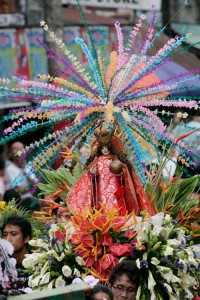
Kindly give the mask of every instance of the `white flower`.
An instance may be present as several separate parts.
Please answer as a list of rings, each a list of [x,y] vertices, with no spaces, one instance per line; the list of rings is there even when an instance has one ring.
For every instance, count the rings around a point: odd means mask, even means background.
[[[48,264],[48,260],[44,265],[41,270],[41,273],[39,273],[43,276],[49,268]]]
[[[162,243],[163,242],[158,242],[153,246],[152,250],[157,250],[160,246]]]
[[[79,266],[83,266],[85,263],[83,259],[81,258],[83,257],[77,256],[75,259]]]
[[[44,274],[40,282],[40,286],[41,284],[45,284],[49,283],[50,277],[50,272],[46,272],[48,273]]]
[[[170,248],[170,246],[174,247],[178,247],[180,245],[180,241],[176,239],[169,239],[168,241],[167,239],[167,244]]]
[[[29,280],[30,284],[30,288],[31,286],[33,288],[38,286],[39,284],[40,279],[42,278],[40,274],[39,276],[38,276],[33,279]]]
[[[140,285],[137,290],[136,299],[136,300],[140,300],[141,292],[141,285]]]
[[[30,240],[29,243],[31,246],[36,247],[43,248],[48,251],[49,249],[49,245],[41,239],[36,239],[38,240]]]
[[[81,277],[80,271],[76,268],[75,267],[73,274],[73,275],[77,277]]]
[[[181,275],[180,279],[182,283],[187,285],[190,286],[194,286],[196,282],[195,278],[191,276],[188,274],[182,274],[182,277]]]
[[[152,257],[151,262],[151,264],[155,265],[159,265],[160,263],[160,262],[156,257]]]
[[[153,299],[152,296],[154,295],[155,297],[154,289],[154,285],[155,287],[156,283],[154,279],[151,271],[149,269],[148,274],[149,272],[148,281],[148,288],[151,292],[151,299]]]
[[[170,268],[161,266],[157,266],[157,268],[160,272],[162,275],[164,279],[166,279],[167,282],[170,283],[173,275],[172,270]]]
[[[58,261],[62,261],[65,257],[65,253],[63,252],[59,257],[57,253],[57,255],[55,255],[56,260]]]
[[[94,285],[95,286],[99,281],[99,279],[97,279],[93,276],[91,275],[89,275],[84,278],[84,282],[88,284],[88,286],[89,284],[92,289]]]
[[[37,263],[38,265],[39,259],[40,258],[42,254],[38,253],[33,253],[32,254],[28,254],[24,255],[26,256],[22,263],[22,265],[26,268],[32,267],[36,265]]]
[[[65,266],[62,267],[62,272],[65,277],[70,277],[72,275],[72,271],[70,267],[65,265]]]
[[[160,212],[156,214],[157,215],[152,216],[150,220],[153,225],[157,225],[158,227],[162,227],[161,226],[163,222],[164,214],[163,212]]]
[[[136,261],[136,266],[137,264],[138,269],[140,269],[140,260],[139,257]]]
[[[53,289],[53,285],[55,281],[55,279],[53,279],[53,281],[52,279],[48,285],[48,289]]]
[[[74,284],[83,283],[84,281],[80,278],[75,278],[74,280],[73,278],[72,284]]]
[[[169,293],[172,293],[173,291],[170,285],[166,283],[163,283],[165,287]]]
[[[164,255],[165,257],[170,255],[174,255],[173,254],[174,249],[172,247],[166,246],[166,250],[164,251]]]
[[[64,287],[66,284],[65,280],[63,280],[63,276],[61,275],[56,279],[55,284],[55,288],[57,288]]]

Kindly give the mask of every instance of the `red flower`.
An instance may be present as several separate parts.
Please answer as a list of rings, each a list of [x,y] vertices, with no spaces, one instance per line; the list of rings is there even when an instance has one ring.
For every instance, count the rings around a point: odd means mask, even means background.
[[[74,234],[76,233],[72,234],[72,236],[70,240],[70,243],[76,245],[81,243],[81,238],[80,234]]]
[[[80,225],[80,230],[81,232],[85,232],[89,231],[94,230],[94,228],[93,224],[86,220],[83,220]]]
[[[80,256],[84,259],[90,256],[91,252],[90,250],[85,248],[83,248],[75,250],[76,255],[79,256]]]
[[[108,226],[107,223],[107,219],[104,215],[99,217],[94,221],[94,226],[98,227],[96,228],[98,229],[102,231],[102,232],[106,230]]]
[[[126,224],[127,221],[126,220],[119,217],[115,218],[114,218],[112,222],[112,226],[111,226],[114,232],[115,231],[119,231],[121,228],[122,227]]]
[[[112,236],[108,233],[103,233],[102,235],[101,233],[100,239],[100,241],[99,239],[101,245],[104,246],[111,246],[113,243]]]
[[[135,232],[134,230],[130,229],[128,229],[125,233],[125,237],[129,238],[133,236]]]
[[[54,232],[55,237],[57,238],[60,243],[61,241],[61,243],[65,241],[65,236],[66,238],[65,233],[66,232],[59,230],[58,230]]]
[[[132,248],[131,244],[126,243],[124,244],[120,244],[117,243],[113,244],[110,248],[111,252],[116,255],[119,256],[124,256],[122,255],[128,256],[132,253],[133,249],[133,246]]]
[[[94,245],[94,240],[92,235],[90,234],[86,235],[81,235],[81,243],[86,247],[90,247]]]
[[[114,256],[112,255],[114,254],[106,254],[101,258],[99,260],[99,267],[103,269],[104,270],[108,269],[109,267],[110,269],[114,267],[118,261],[118,259]]]
[[[94,255],[90,254],[85,260],[84,258],[85,263],[85,267],[88,268],[92,266],[95,260]]]

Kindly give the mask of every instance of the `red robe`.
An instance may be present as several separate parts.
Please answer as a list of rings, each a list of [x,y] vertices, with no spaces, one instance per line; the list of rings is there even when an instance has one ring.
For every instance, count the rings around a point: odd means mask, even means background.
[[[135,215],[139,215],[140,211],[147,210],[150,216],[155,214],[146,196],[142,186],[135,175],[136,174],[131,174],[126,166],[124,166],[120,175],[113,174],[109,169],[110,164],[113,159],[109,156],[102,156],[104,155],[98,157],[93,161],[76,182],[70,191],[67,197],[67,204],[72,214],[81,214],[83,210],[92,207],[100,208],[102,204],[105,211],[112,208],[112,207],[120,209],[120,215],[125,215],[126,211],[130,212],[135,211]],[[90,171],[92,167],[96,167],[97,171],[96,175],[92,175]]]

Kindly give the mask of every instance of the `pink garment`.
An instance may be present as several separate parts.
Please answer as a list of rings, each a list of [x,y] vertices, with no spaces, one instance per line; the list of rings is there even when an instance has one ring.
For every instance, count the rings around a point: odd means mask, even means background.
[[[109,169],[110,163],[117,158],[116,157],[102,156],[96,157],[76,182],[69,192],[66,198],[66,202],[71,213],[81,215],[83,211],[92,207],[100,208],[100,202],[105,207],[105,211],[112,208],[120,208],[119,215],[125,215],[127,211],[130,212],[134,211],[136,215],[139,215],[140,211],[145,210],[151,215],[155,214],[151,205],[145,194],[142,186],[134,173],[132,175],[126,166],[124,166],[120,175],[113,174]],[[96,175],[92,175],[90,171],[94,166],[97,170]]]
[[[101,156],[98,158],[97,165],[98,174],[97,181],[97,195],[98,203],[100,203],[107,209],[111,209],[112,207],[117,208],[119,208],[118,203],[118,198],[116,197],[116,193],[122,185],[122,176],[113,174],[109,169],[110,163],[111,165],[112,159],[108,156]],[[99,207],[100,209],[100,204]]]

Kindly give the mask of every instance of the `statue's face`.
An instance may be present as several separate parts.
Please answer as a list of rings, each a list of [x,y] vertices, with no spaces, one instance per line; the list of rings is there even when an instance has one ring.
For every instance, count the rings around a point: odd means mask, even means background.
[[[101,153],[105,156],[109,155],[110,153],[110,152],[106,146],[103,146],[101,150]]]

